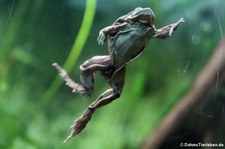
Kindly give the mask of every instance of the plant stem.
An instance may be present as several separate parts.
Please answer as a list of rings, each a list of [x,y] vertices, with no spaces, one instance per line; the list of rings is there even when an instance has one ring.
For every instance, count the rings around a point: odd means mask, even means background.
[[[71,72],[71,71],[77,60],[83,48],[89,34],[94,18],[96,6],[96,0],[87,0],[86,3],[86,8],[84,14],[83,20],[78,34],[76,40],[75,40],[72,48],[70,53],[65,62],[63,66],[67,71],[68,73]],[[46,91],[43,95],[40,101],[42,107],[46,106],[53,98],[59,89],[63,82],[64,81],[57,76]]]

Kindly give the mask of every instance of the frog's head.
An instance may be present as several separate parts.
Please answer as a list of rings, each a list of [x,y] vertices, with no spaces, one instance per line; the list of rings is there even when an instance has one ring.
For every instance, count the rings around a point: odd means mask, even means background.
[[[128,17],[128,19],[133,20],[135,20],[149,26],[153,26],[154,24],[154,18],[155,16],[153,12],[150,8],[144,8],[138,7],[132,11]]]

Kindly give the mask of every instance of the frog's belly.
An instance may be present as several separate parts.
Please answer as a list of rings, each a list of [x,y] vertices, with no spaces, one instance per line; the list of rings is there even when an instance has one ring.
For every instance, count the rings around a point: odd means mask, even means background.
[[[114,40],[110,46],[110,50],[109,53],[113,60],[113,65],[117,67],[119,67],[129,62],[134,59],[142,53],[147,42],[147,40],[145,37],[145,35],[143,35],[134,30],[135,31],[129,31],[129,34],[125,33],[122,33],[115,37]]]

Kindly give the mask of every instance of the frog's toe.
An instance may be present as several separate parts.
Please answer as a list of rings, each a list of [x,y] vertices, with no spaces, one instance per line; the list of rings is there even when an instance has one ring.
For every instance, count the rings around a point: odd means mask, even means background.
[[[185,22],[184,18],[181,18],[179,21],[179,23],[181,23]]]

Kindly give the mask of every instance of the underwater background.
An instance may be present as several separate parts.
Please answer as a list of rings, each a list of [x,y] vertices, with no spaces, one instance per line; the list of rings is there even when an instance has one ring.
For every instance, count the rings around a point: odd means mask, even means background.
[[[88,0],[84,1],[72,0],[38,0],[34,1],[24,0],[0,0],[0,149],[67,149],[71,148],[80,149],[147,149],[143,145],[167,116],[189,91],[201,71],[208,63],[216,48],[223,40],[225,25],[225,4],[223,0],[160,0]],[[93,56],[108,54],[106,44],[102,46],[98,45],[96,40],[101,29],[112,24],[117,18],[131,11],[137,7],[149,7],[155,12],[155,26],[159,28],[176,21],[183,17],[186,22],[180,26],[173,36],[165,40],[155,39],[150,40],[142,56],[127,65],[125,86],[121,97],[110,104],[96,111],[84,131],[64,144],[63,142],[70,133],[70,126],[76,118],[82,114],[84,109],[109,87],[105,81],[97,73],[94,92],[91,98],[82,97],[74,93],[64,84],[57,71],[52,67],[52,63],[57,62],[65,68],[73,79],[79,82],[79,65]],[[186,113],[182,119],[160,143],[156,148],[181,148],[180,143],[223,143],[225,148],[225,93],[224,82],[217,82],[212,94],[203,94],[196,105],[185,109]],[[217,81],[223,73],[218,61]],[[221,55],[225,50],[221,46]]]

